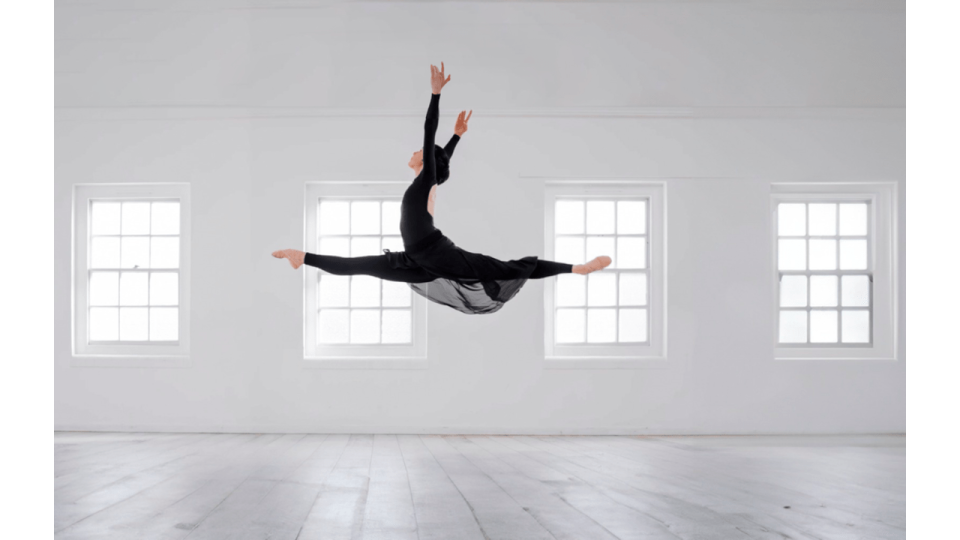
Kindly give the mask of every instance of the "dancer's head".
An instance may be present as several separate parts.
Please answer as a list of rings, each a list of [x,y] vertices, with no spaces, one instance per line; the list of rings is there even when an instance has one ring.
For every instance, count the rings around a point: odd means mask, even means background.
[[[436,145],[434,153],[435,157],[437,181],[438,185],[444,183],[449,177],[449,159],[443,147]],[[419,173],[422,168],[423,160],[423,149],[413,153],[407,165],[415,171]]]

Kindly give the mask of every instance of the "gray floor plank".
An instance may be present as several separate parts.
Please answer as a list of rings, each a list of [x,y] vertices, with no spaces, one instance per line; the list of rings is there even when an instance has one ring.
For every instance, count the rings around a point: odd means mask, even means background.
[[[532,540],[539,539],[553,539],[554,537],[541,525],[512,497],[505,491],[489,476],[476,466],[448,442],[451,437],[429,437],[422,440],[472,509],[486,537],[491,539],[528,538]]]
[[[360,535],[364,540],[414,540],[418,538],[417,525],[406,467],[404,463],[398,440],[395,435],[375,435],[370,470],[370,481]]]
[[[368,493],[370,468],[373,452],[373,435],[351,435],[332,470],[326,475],[321,484],[319,492],[311,507],[299,533],[298,540],[355,538],[359,536]]]
[[[424,444],[424,440],[434,436],[403,435],[398,438],[407,470],[418,527],[418,535],[421,540],[466,539],[483,539],[484,535],[472,510],[449,477]]]
[[[486,448],[483,437],[450,437],[449,442],[477,467],[486,474],[514,499],[547,530],[557,539],[615,539],[616,535],[585,514],[573,507],[559,496],[550,481],[563,482],[566,478],[558,474],[551,475],[549,480],[542,478],[532,478],[502,459],[498,453]]]

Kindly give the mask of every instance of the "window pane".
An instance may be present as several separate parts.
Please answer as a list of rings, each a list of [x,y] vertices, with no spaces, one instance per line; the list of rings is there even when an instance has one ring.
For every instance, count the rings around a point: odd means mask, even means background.
[[[382,281],[381,285],[383,289],[383,305],[389,307],[406,307],[411,305],[411,291],[410,287],[407,283],[388,281]]]
[[[94,237],[91,243],[91,268],[120,268],[120,238],[116,237]]]
[[[865,310],[844,310],[842,313],[842,338],[844,343],[869,343],[870,339],[870,329],[869,312]]]
[[[617,202],[617,234],[646,234],[646,201],[633,201],[623,200]]]
[[[150,202],[122,202],[122,221],[121,234],[126,235],[146,235],[150,233]]]
[[[616,309],[588,309],[587,322],[587,341],[591,343],[607,343],[616,341]]]
[[[558,309],[556,312],[556,341],[559,343],[582,343],[585,339],[585,309],[568,309]]]
[[[375,307],[380,305],[380,279],[371,276],[363,275],[353,275],[351,281],[351,307]]]
[[[120,293],[119,295],[120,305],[127,306],[146,306],[148,302],[148,274],[145,272],[123,272],[120,276]],[[146,323],[144,323],[144,332],[146,327]],[[121,339],[124,339],[121,335]]]
[[[151,212],[151,223],[150,234],[157,235],[179,234],[180,206],[179,202],[153,202]]]
[[[867,203],[855,203],[853,204],[841,204],[839,209],[840,215],[840,222],[839,231],[840,235],[849,236],[866,236],[868,231]]]
[[[587,276],[588,292],[588,305],[593,306],[612,306],[616,305],[617,294],[616,293],[616,273],[593,272]]]
[[[383,253],[382,250],[385,249],[396,252],[404,251],[404,247],[401,236],[386,236],[382,237],[381,244],[381,249],[380,253]]]
[[[837,245],[835,240],[815,239],[811,239],[809,246],[809,269],[814,270],[835,270],[837,267],[836,254]]]
[[[852,306],[855,307],[865,307],[870,305],[870,282],[868,276],[843,276],[841,285],[842,293],[842,305],[846,307]]]
[[[400,235],[399,225],[401,213],[401,203],[398,201],[382,201],[382,234],[389,235]]]
[[[120,340],[125,341],[148,341],[148,308],[144,307],[137,307],[135,308],[120,308]]]
[[[619,273],[619,305],[647,305],[647,277],[646,273],[639,273],[630,272],[628,273]]]
[[[179,333],[178,308],[160,307],[162,308],[150,308],[150,325],[149,336],[151,341],[174,341],[178,340]]]
[[[351,207],[351,234],[355,235],[362,234],[380,234],[380,205],[379,201],[353,201]]]
[[[117,272],[93,272],[90,277],[89,305],[114,306],[118,305],[118,299],[119,277]]]
[[[349,310],[341,309],[323,309],[319,311],[318,324],[318,343],[347,343],[349,340]]]
[[[838,298],[838,276],[810,276],[810,305],[813,307],[833,307],[837,306]]]
[[[862,239],[856,240],[840,240],[840,268],[844,270],[863,270],[867,269],[867,240]]]
[[[117,202],[92,202],[91,234],[96,235],[116,235],[120,234],[120,224],[121,204]]]
[[[584,258],[585,250],[585,239],[582,237],[557,237],[554,257],[557,262],[562,262],[570,264],[582,264],[586,262]]]
[[[782,203],[778,205],[778,234],[781,236],[804,236],[806,232],[806,205],[801,203]]]
[[[150,267],[155,268],[179,268],[179,237],[151,237]]]
[[[350,333],[350,343],[378,343],[380,336],[380,310],[351,310]]]
[[[587,276],[570,273],[556,275],[557,306],[583,306],[586,302],[586,284]]]
[[[811,343],[834,343],[838,341],[838,313],[832,310],[828,311],[822,310],[814,310],[810,312],[810,339]]]
[[[320,274],[318,290],[318,302],[320,307],[349,307],[350,280],[350,276],[342,276],[330,274]]]
[[[780,283],[780,307],[807,307],[807,276],[782,276]]]
[[[780,239],[778,242],[778,268],[781,270],[806,270],[806,240],[800,239]]]
[[[150,244],[150,237],[124,237],[121,241],[121,268],[149,268]]]
[[[835,236],[837,233],[837,204],[809,204],[809,235],[814,236]]]
[[[613,234],[615,230],[614,214],[615,210],[614,201],[596,201],[592,200],[586,202],[587,216],[587,234]]]
[[[89,338],[92,341],[114,341],[118,339],[119,323],[119,308],[90,308],[90,315]]]
[[[380,248],[380,237],[353,237],[351,240],[351,257],[357,257],[383,254]]]
[[[149,304],[156,306],[174,306],[179,304],[179,274],[170,272],[150,273],[150,293]]]
[[[586,242],[586,253],[584,258],[584,262],[588,262],[598,256],[603,255],[610,256],[613,261],[608,268],[612,268],[616,267],[615,250],[615,237],[588,236]]]
[[[621,342],[643,342],[647,341],[647,309],[619,309],[619,331],[618,340]]]
[[[633,269],[636,268],[646,268],[646,237],[617,237],[617,250],[615,255],[610,255],[613,260],[609,268]]]
[[[383,315],[382,343],[411,343],[411,312],[408,310],[383,310]]]
[[[556,234],[582,234],[585,232],[584,228],[585,216],[584,201],[558,200],[555,207],[555,230]]]
[[[807,312],[793,310],[789,311],[785,310],[780,310],[779,333],[779,343],[805,343],[807,331]]]
[[[321,237],[319,241],[319,247],[318,249],[320,254],[344,257],[350,257],[350,242],[348,237]]]
[[[324,200],[320,202],[318,221],[319,235],[342,235],[349,234],[349,220],[350,206],[348,201],[330,200]]]

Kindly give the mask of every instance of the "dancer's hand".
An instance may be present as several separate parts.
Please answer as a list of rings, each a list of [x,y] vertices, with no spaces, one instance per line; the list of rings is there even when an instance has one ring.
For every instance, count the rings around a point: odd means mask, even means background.
[[[467,123],[472,115],[472,109],[469,114],[470,115],[466,115],[466,111],[462,111],[459,115],[456,122],[454,131],[456,135],[461,136],[465,133],[468,129]]]
[[[432,94],[440,94],[442,87],[450,81],[451,77],[448,75],[444,81],[444,66],[442,61],[439,71],[434,65],[431,65],[431,78]]]

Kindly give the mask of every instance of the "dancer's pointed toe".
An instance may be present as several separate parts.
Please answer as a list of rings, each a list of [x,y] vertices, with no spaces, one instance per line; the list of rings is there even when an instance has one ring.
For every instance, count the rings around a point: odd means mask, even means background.
[[[583,274],[588,274],[605,268],[612,263],[612,259],[608,256],[600,255],[589,262],[581,265],[576,265],[572,268],[574,273]]]
[[[305,257],[305,252],[293,249],[286,249],[282,250],[273,251],[272,255],[277,258],[286,258],[293,269],[298,269],[303,264]]]

